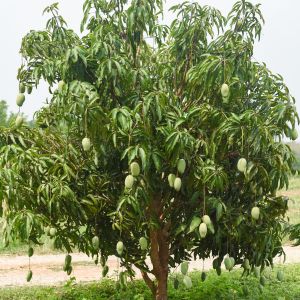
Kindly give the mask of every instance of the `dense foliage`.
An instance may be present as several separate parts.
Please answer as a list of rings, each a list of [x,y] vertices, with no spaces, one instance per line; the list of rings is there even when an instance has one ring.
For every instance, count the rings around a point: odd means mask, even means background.
[[[125,282],[124,275],[134,276],[133,265],[141,270],[143,277],[157,299],[167,299],[167,280],[169,268],[194,258],[206,259],[211,254],[216,257],[215,267],[220,273],[220,265],[226,255],[228,268],[247,259],[251,267],[272,264],[273,257],[283,252],[281,245],[283,218],[287,208],[287,198],[276,195],[276,190],[288,185],[288,177],[293,171],[294,157],[289,147],[281,141],[283,137],[296,138],[295,123],[298,119],[293,98],[280,75],[274,74],[263,64],[253,60],[253,44],[260,36],[263,20],[259,7],[243,0],[236,3],[226,18],[216,9],[194,3],[185,2],[172,8],[177,17],[169,27],[158,23],[163,1],[123,0],[100,1],[85,0],[82,25],[83,37],[70,30],[58,12],[57,3],[45,9],[51,16],[44,31],[30,31],[23,39],[21,50],[24,63],[19,69],[18,78],[23,86],[30,89],[44,80],[48,83],[51,96],[49,104],[36,113],[36,128],[21,127],[1,130],[1,145],[0,192],[5,220],[4,238],[8,244],[10,237],[37,243],[45,232],[53,237],[56,246],[70,252],[76,247],[81,251],[99,257],[104,267],[107,255],[118,255],[127,272],[120,275],[121,284]],[[25,102],[21,92],[17,100],[19,106]],[[147,265],[145,261],[149,254],[153,266]],[[158,285],[149,278],[149,273],[155,276]],[[70,271],[68,262],[64,270]]]

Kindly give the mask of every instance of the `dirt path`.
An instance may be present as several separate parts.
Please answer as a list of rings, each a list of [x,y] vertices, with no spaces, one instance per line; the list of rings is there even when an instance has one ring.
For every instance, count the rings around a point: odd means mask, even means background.
[[[283,195],[288,197],[293,198],[293,196],[299,196],[300,194],[300,189],[290,189],[292,190],[285,191],[281,191],[280,190],[279,195]]]
[[[31,268],[33,272],[33,280],[28,284],[25,279],[28,268],[28,256],[13,256],[7,255],[0,256],[0,287],[42,285],[57,285],[65,283],[69,278],[62,269],[64,262],[64,257],[63,253],[58,255],[34,255],[31,259]],[[95,265],[92,259],[83,254],[72,254],[73,270],[72,276],[75,276],[77,282],[86,282],[98,280],[101,278],[101,267]],[[287,255],[286,263],[300,263],[300,247],[285,246],[284,248]],[[118,268],[118,262],[116,257],[110,257],[108,263],[110,268],[109,275],[110,277],[114,277]],[[193,261],[190,266],[190,270],[197,269],[202,269],[202,261]],[[204,268],[207,270],[211,268],[212,260],[209,259],[205,261]],[[278,258],[277,257],[276,262],[280,262],[283,260]]]

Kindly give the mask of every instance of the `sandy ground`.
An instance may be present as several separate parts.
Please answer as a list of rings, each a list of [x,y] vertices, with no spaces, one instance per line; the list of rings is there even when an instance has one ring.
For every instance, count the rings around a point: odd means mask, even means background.
[[[60,254],[58,255],[34,255],[31,259],[31,268],[33,272],[33,277],[31,282],[27,283],[25,278],[28,270],[28,256],[16,256],[6,255],[0,256],[0,287],[19,286],[46,285],[59,285],[65,283],[70,277],[62,270],[65,255]],[[83,254],[72,254],[72,259],[73,273],[70,275],[76,277],[76,282],[83,282],[96,281],[101,279],[101,267],[95,265],[92,259]],[[287,255],[286,263],[300,263],[300,247],[285,246],[284,248]],[[108,275],[111,277],[115,276],[118,269],[118,261],[116,257],[110,257],[108,263],[110,270]],[[190,263],[190,270],[196,269],[201,271],[203,263],[202,261],[194,261]],[[211,269],[212,261],[211,259],[206,259],[204,265],[204,269],[207,270]],[[283,258],[276,258],[276,263],[282,263]],[[138,277],[140,277],[140,275],[137,271]]]

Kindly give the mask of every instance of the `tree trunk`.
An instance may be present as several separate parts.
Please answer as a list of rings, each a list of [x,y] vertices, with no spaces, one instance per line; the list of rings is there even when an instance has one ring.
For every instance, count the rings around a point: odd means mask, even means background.
[[[168,273],[164,274],[162,274],[160,278],[158,280],[157,288],[155,298],[155,300],[167,300],[168,298],[167,291],[167,287]]]
[[[154,300],[167,300],[168,298],[167,290],[168,280],[169,249],[169,235],[170,223],[165,223],[163,219],[162,210],[162,204],[160,200],[156,199],[151,202],[150,208],[151,216],[160,221],[160,226],[155,228],[151,228],[149,233],[150,237],[150,258],[152,263],[153,269],[151,272],[155,277],[157,281],[157,285],[153,285],[148,282],[147,285],[151,288]],[[145,281],[149,281],[143,276]]]
[[[154,283],[149,277],[147,273],[141,270],[142,277],[149,288],[151,290],[153,297],[154,300],[167,300],[167,287],[168,273],[164,274],[161,274],[160,278],[157,278],[157,284]]]

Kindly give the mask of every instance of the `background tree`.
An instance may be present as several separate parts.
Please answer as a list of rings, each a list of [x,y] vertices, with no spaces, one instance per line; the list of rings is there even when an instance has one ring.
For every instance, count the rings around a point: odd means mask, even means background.
[[[8,111],[8,106],[6,101],[4,100],[0,100],[0,126],[3,127],[7,127],[11,124],[13,123],[17,116],[16,114],[12,113],[9,114]]]
[[[214,267],[220,274],[223,257],[227,269],[231,269],[235,263],[243,263],[246,274],[258,266],[272,265],[273,257],[284,252],[281,246],[283,219],[287,206],[287,198],[276,195],[276,189],[288,186],[288,175],[294,172],[293,167],[294,157],[289,147],[282,142],[283,135],[296,139],[295,123],[298,119],[293,98],[280,75],[274,74],[263,64],[253,60],[253,43],[260,36],[263,20],[259,7],[243,0],[236,3],[227,18],[214,8],[186,2],[171,8],[178,15],[169,27],[158,24],[158,18],[162,11],[162,1],[124,0],[98,1],[85,0],[81,28],[86,34],[81,38],[67,27],[55,3],[44,10],[51,15],[45,30],[29,32],[23,39],[21,50],[24,63],[19,70],[18,77],[23,86],[29,88],[43,80],[47,81],[52,97],[48,105],[36,113],[36,128],[6,129],[1,132],[2,143],[7,145],[1,148],[0,190],[5,221],[4,236],[6,243],[12,237],[38,244],[44,232],[53,237],[56,246],[70,253],[74,248],[100,259],[105,276],[107,256],[115,254],[121,258],[121,265],[127,270],[120,273],[120,283],[124,286],[127,276],[134,276],[133,266],[137,267],[157,300],[167,299],[167,281],[170,268],[183,263],[184,283],[188,288],[191,284],[185,262],[195,258],[206,259],[212,254],[215,258]],[[67,255],[65,269],[70,274],[71,259]],[[22,93],[16,101],[23,105],[24,98]],[[146,42],[151,36],[155,47]],[[150,255],[151,265],[147,265],[146,259]]]
[[[3,100],[1,100],[0,103],[0,125],[2,126],[6,126],[7,124],[7,103]]]

